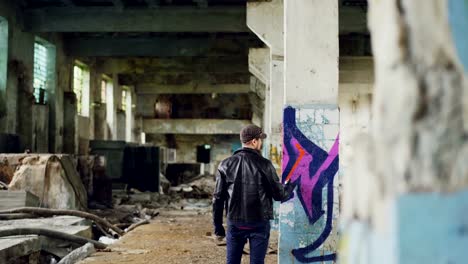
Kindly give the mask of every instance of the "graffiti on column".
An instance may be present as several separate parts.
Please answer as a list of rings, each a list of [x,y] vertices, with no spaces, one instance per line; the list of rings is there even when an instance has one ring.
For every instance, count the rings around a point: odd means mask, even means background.
[[[307,256],[311,253],[318,249],[330,235],[332,230],[332,226],[334,195],[334,179],[339,167],[339,137],[337,137],[329,153],[315,144],[302,133],[296,124],[295,108],[289,107],[284,110],[284,134],[283,157],[283,173],[282,178],[283,182],[289,181],[296,185],[297,199],[299,199],[311,225],[313,225],[324,216],[326,219],[324,227],[321,233],[315,241],[305,247],[293,249],[292,253],[297,260],[303,263],[308,263],[326,261],[331,261],[336,259],[336,254],[332,254],[317,256]],[[323,193],[326,189],[326,212],[323,208]]]
[[[270,144],[270,159],[274,165],[280,167],[281,161],[281,153],[282,152],[278,151],[278,147],[276,145]]]

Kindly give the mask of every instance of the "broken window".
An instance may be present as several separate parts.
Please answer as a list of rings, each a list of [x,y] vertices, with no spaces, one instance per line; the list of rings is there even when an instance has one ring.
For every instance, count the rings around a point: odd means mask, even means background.
[[[127,142],[131,142],[133,137],[133,113],[132,94],[131,90],[129,87],[125,87],[125,88],[122,92],[122,108],[125,112],[126,116],[126,140]]]
[[[106,118],[108,126],[109,126],[112,133],[114,132],[113,128],[114,122],[114,114],[115,116],[114,105],[113,86],[113,82],[109,81],[107,81],[106,89],[105,93],[106,107]]]
[[[77,100],[77,114],[88,117],[89,115],[89,98],[90,80],[90,76],[89,69],[86,65],[77,62],[74,67],[73,72],[73,90],[76,96]]]
[[[54,92],[55,86],[55,46],[48,42],[38,37],[37,36],[34,45],[34,59],[33,82],[33,91],[36,104],[47,104],[49,92]]]
[[[124,88],[122,91],[122,97],[121,106],[123,111],[127,111],[127,90]]]
[[[106,101],[106,92],[107,82],[104,80],[102,80],[101,83],[100,95],[100,99],[101,103],[105,103]]]
[[[100,95],[101,103],[106,103],[107,99],[107,94],[108,86],[111,85],[112,85],[112,79],[105,75],[103,75],[102,78],[101,82]]]

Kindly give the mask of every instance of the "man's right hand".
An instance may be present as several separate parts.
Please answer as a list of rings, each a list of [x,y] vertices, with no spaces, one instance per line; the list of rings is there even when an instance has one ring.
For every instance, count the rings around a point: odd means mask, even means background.
[[[224,238],[226,235],[224,227],[222,225],[220,226],[216,226],[214,232],[214,234],[217,236],[215,237],[220,237]]]

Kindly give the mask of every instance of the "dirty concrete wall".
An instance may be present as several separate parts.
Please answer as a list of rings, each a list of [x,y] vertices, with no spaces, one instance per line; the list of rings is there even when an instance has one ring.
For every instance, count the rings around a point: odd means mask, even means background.
[[[340,58],[340,74],[339,95],[340,121],[340,177],[346,177],[346,172],[354,155],[352,144],[356,138],[370,133],[372,96],[373,92],[374,68],[373,58],[369,56],[363,57],[353,57],[348,56]]]
[[[89,153],[89,141],[97,138],[96,134],[100,136],[104,133],[103,129],[102,124],[99,119],[102,115],[101,107],[100,102],[100,92],[102,76],[100,69],[96,66],[95,59],[91,58],[82,59],[80,57],[78,60],[86,64],[89,68],[90,73],[89,84],[89,116],[79,116],[78,121],[78,130],[77,132],[79,145],[78,148],[78,153],[81,155],[85,155]]]
[[[50,102],[49,107],[50,111],[49,120],[50,127],[49,134],[49,140],[50,146],[49,151],[53,153],[61,153],[63,150],[63,146],[64,114],[64,92],[72,90],[71,83],[72,59],[65,54],[63,43],[59,35],[52,35],[55,38],[54,43],[56,43],[56,64],[55,68],[56,76],[55,75],[56,83],[55,90],[49,94]]]
[[[7,120],[5,132],[20,135],[21,149],[31,149],[32,145],[32,118],[31,120],[33,99],[32,92],[33,50],[34,36],[21,30],[12,1],[0,1],[0,15],[9,21],[8,63],[7,88],[6,92],[7,112],[6,120]]]
[[[39,153],[48,153],[49,149],[49,106],[45,105],[34,104],[32,109],[34,114],[34,117],[32,121],[33,125],[32,142],[32,151]]]
[[[107,130],[108,128],[106,118],[106,104],[104,104],[100,103],[100,104],[94,107],[95,116],[94,114],[95,121],[94,128],[94,133],[95,139],[103,140],[107,138]]]
[[[33,81],[34,43],[36,35],[23,31],[20,23],[20,19],[15,8],[15,2],[3,0],[0,3],[0,16],[4,18],[8,21],[8,69],[6,91],[6,115],[2,119],[2,132],[15,134],[19,134],[21,142],[21,148],[36,151],[34,143],[34,130],[37,125],[42,126],[46,124],[34,124],[31,117],[36,115],[33,111],[34,100],[33,93]],[[46,151],[62,151],[63,111],[63,97],[62,92],[69,89],[69,66],[70,60],[65,55],[63,49],[63,44],[60,35],[54,34],[38,34],[37,36],[54,45],[56,49],[56,65],[55,76],[54,89],[48,91],[49,103],[49,136],[47,136],[49,144]],[[42,146],[40,151],[46,150]]]
[[[468,154],[467,134],[468,106],[467,66],[463,56],[468,52],[466,41],[461,45],[457,44],[460,39],[466,39],[466,29],[468,25],[468,2],[455,0],[436,0],[424,1],[424,5],[412,0],[369,0],[369,19],[375,63],[376,79],[372,110],[372,129],[369,137],[363,137],[354,146],[354,158],[344,182],[344,189],[342,219],[344,229],[340,251],[340,263],[360,264],[373,263],[391,264],[402,263],[465,263],[467,256],[466,246],[467,238],[465,230],[467,219],[468,168],[466,161]]]
[[[146,139],[148,143],[152,143],[158,146],[162,146],[170,148],[176,148],[176,163],[192,163],[196,162],[196,146],[207,144],[211,146],[211,156],[212,164],[216,165],[221,161],[231,155],[233,150],[235,150],[241,147],[239,137],[236,135],[160,135],[148,134]]]
[[[8,27],[8,21],[4,18],[0,16],[0,131],[5,133],[7,126],[7,121],[6,116],[7,118],[6,96],[7,78],[8,56],[8,34],[9,36]]]
[[[77,129],[78,139],[78,154],[80,155],[84,155],[88,154],[89,145],[89,141],[92,139],[92,135],[90,135],[90,131],[91,121],[89,117],[85,117],[79,115],[77,119],[78,123]]]
[[[117,140],[126,140],[126,113],[122,110],[118,110],[117,115]]]
[[[78,153],[78,141],[79,137],[77,133],[77,129],[76,125],[78,124],[78,120],[76,103],[76,95],[72,92],[64,92],[64,113],[63,146],[63,153],[71,154]]]
[[[370,133],[371,117],[372,93],[365,92],[363,93],[357,91],[354,93],[340,93],[339,97],[340,117],[340,166],[341,176],[345,177],[347,169],[352,161],[354,155],[353,148],[353,143],[357,138]]]
[[[89,134],[79,134],[87,141],[94,139],[121,140],[134,141],[135,134],[128,138],[126,136],[128,132],[134,133],[135,122],[128,122],[126,113],[122,108],[122,87],[118,82],[118,75],[104,72],[100,64],[95,63],[95,59],[87,59],[83,59],[90,67],[91,82],[90,87],[90,116],[87,118],[89,123],[85,125],[89,128]],[[102,103],[101,92],[101,83],[104,74],[107,76],[112,76],[112,96],[105,98],[106,103]],[[130,90],[132,102],[127,101],[127,109],[130,109],[131,113],[130,118],[134,121],[135,115],[132,105],[136,105],[136,97],[132,87],[128,90]],[[109,124],[107,118],[108,114],[113,116],[113,123]],[[108,109],[108,104],[112,104],[112,107]],[[126,128],[128,124],[132,127],[130,129]],[[107,101],[112,97],[112,102]],[[111,113],[107,110],[112,109]],[[106,93],[109,92],[106,88]],[[85,127],[80,128],[85,130]]]
[[[137,95],[138,101],[137,109],[136,110],[138,115],[145,117],[155,117],[155,104],[158,99],[162,99],[171,102],[172,118],[203,118],[236,119],[251,119],[252,115],[252,108],[247,94],[218,94],[214,97],[210,94],[203,94],[197,95],[193,94],[187,95]]]

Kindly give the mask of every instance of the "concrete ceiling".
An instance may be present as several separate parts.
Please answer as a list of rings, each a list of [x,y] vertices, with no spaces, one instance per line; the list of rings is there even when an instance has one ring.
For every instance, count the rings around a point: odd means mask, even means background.
[[[158,85],[188,85],[194,82],[206,84],[206,86],[223,84],[227,85],[248,84],[250,80],[247,57],[249,49],[265,46],[246,26],[246,0],[18,0],[21,7],[25,30],[30,32],[47,33],[61,33],[65,42],[65,51],[70,56],[80,58],[91,58],[100,57],[110,65],[122,67],[116,70],[120,83],[148,88]],[[348,38],[357,43],[349,46],[350,54],[359,48],[365,56],[370,49],[367,41],[360,41],[362,37],[368,36],[366,13],[367,13],[367,0],[340,0],[340,46],[345,47],[341,42],[351,43]],[[166,58],[173,61],[171,65],[164,65],[159,61],[141,61],[142,57],[157,58]],[[191,60],[198,57],[213,58],[204,60]],[[128,58],[140,58],[129,63]],[[186,64],[183,58],[187,58],[190,62]],[[227,58],[222,60],[216,58]]]
[[[180,6],[197,6],[202,7],[224,5],[245,5],[246,0],[23,0],[23,5],[29,8],[59,7],[75,6],[94,7],[138,8],[146,8],[144,7],[154,8],[177,5]]]
[[[198,57],[200,56],[207,57],[242,56],[247,56],[249,48],[256,47],[261,47],[264,45],[253,33],[148,33],[68,33],[63,36],[66,43],[66,51],[68,55],[78,57]]]

